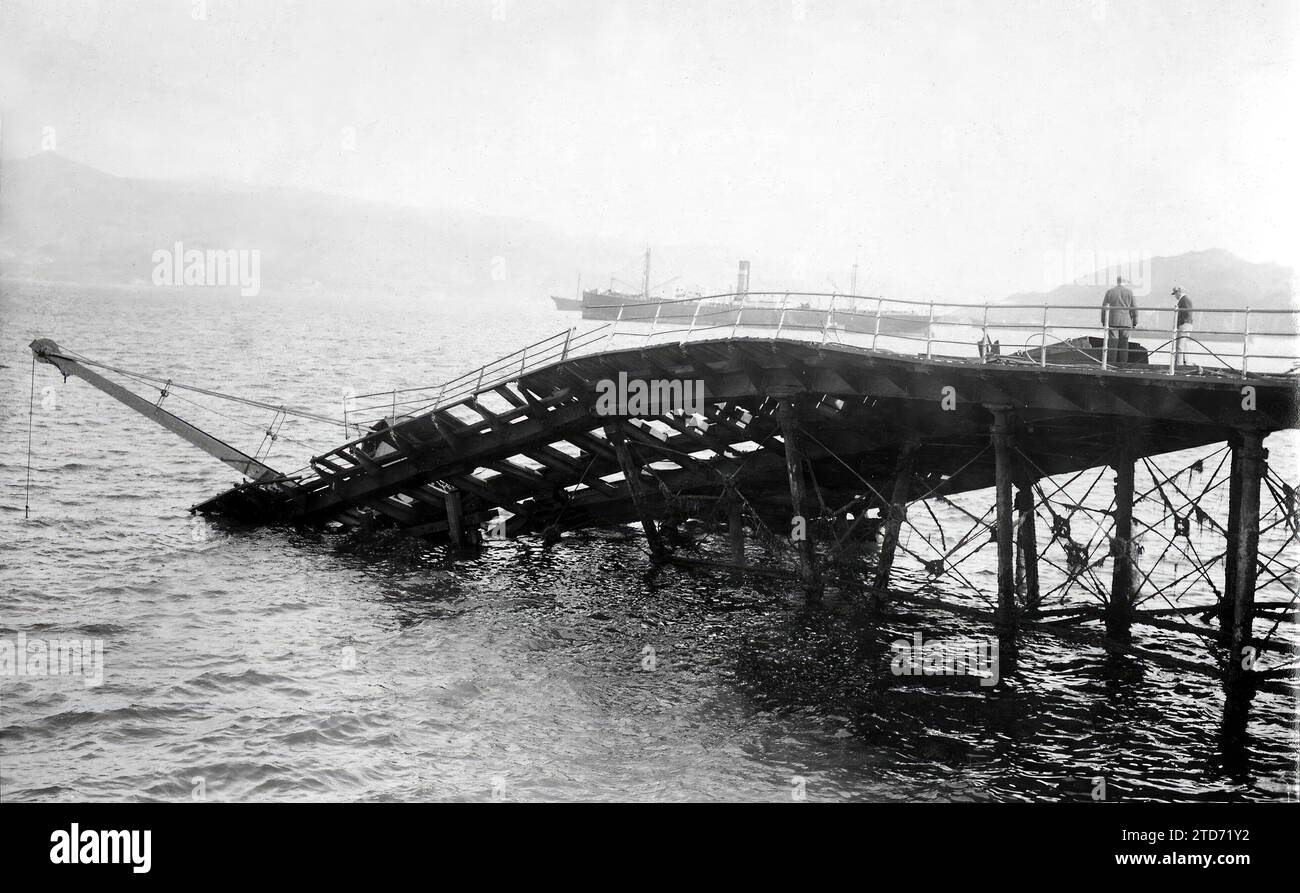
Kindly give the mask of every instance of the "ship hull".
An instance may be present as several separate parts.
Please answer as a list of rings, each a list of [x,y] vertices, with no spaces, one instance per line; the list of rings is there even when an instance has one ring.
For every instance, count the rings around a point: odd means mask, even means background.
[[[926,338],[929,327],[928,318],[915,314],[881,312],[877,329],[877,314],[851,311],[836,311],[835,321],[842,328],[851,332],[899,337],[918,338]]]
[[[741,305],[723,301],[689,300],[668,301],[609,291],[603,292],[589,291],[584,293],[580,308],[584,319],[601,320],[694,322],[697,328],[725,326],[821,330],[829,324],[850,332],[925,339],[929,325],[927,318],[916,314],[884,312],[877,323],[875,313],[817,309],[804,304],[792,307]]]

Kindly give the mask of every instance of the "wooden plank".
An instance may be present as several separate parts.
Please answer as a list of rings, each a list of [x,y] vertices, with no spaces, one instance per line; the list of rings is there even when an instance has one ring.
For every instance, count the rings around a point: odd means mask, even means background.
[[[632,457],[623,427],[611,422],[605,426],[606,437],[617,455],[625,480],[626,487],[640,519],[650,548],[652,562],[663,562],[668,556],[668,552],[661,539],[655,520],[650,511],[640,480],[640,469]]]
[[[567,438],[569,433],[595,423],[584,405],[573,403],[555,409],[544,418],[530,419],[465,440],[456,451],[436,454],[416,453],[405,459],[383,467],[380,471],[360,479],[345,480],[330,489],[309,494],[301,514],[307,517],[332,510],[337,506],[371,495],[392,492],[415,483],[422,483],[440,476],[440,469],[451,469],[460,466],[474,467],[497,456],[503,457],[522,452],[540,443]]]
[[[493,390],[501,397],[516,407],[523,407],[527,405],[527,401],[512,391],[508,385],[501,385]]]
[[[399,491],[416,500],[439,509],[443,508],[447,494],[435,488],[425,485],[421,486],[415,486]]]
[[[344,454],[357,465],[361,466],[368,472],[378,471],[381,465],[358,448],[349,448]]]
[[[550,446],[531,448],[525,455],[555,471],[564,475],[561,486],[567,487],[580,482],[596,490],[612,496],[617,492],[617,488],[600,479],[605,474],[611,473],[612,469],[604,470],[607,466],[596,457],[584,463],[573,458]]]
[[[451,476],[444,478],[458,490],[474,494],[488,506],[493,507],[501,507],[514,514],[527,514],[529,510],[497,490],[496,481],[485,481],[469,474]]]
[[[554,481],[549,480],[537,471],[519,466],[507,460],[486,463],[485,467],[513,477],[526,482],[535,488],[549,492],[557,485]]]

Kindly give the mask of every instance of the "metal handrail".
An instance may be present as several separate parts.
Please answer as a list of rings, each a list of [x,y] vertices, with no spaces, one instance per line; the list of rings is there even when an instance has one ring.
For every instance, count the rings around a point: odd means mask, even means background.
[[[654,338],[686,333],[681,343],[718,329],[730,328],[732,338],[745,326],[744,311],[751,308],[778,312],[775,338],[799,338],[789,332],[815,333],[823,348],[832,329],[859,335],[878,351],[880,339],[924,345],[923,357],[936,360],[969,359],[935,354],[936,346],[974,347],[975,339],[960,340],[944,337],[935,327],[958,327],[977,331],[1030,332],[1021,350],[1041,350],[1037,364],[1048,366],[1045,348],[1050,337],[1077,332],[1101,336],[1101,367],[1109,370],[1109,329],[1103,326],[1051,321],[1052,312],[1101,312],[1100,305],[1001,304],[925,301],[825,292],[748,292],[609,305],[589,305],[589,309],[619,309],[616,318],[579,334],[574,326],[506,354],[440,384],[383,390],[350,398],[384,397],[384,403],[348,410],[351,418],[375,410],[391,410],[390,423],[395,427],[420,416],[460,404],[537,369],[583,354],[586,350],[609,351],[619,335],[635,335],[644,347]],[[1300,323],[1300,310],[1198,307],[1192,312],[1203,315],[1241,314],[1243,330],[1188,329],[1188,357],[1212,358],[1226,369],[1247,376],[1250,360],[1300,360],[1298,353],[1268,354],[1250,351],[1259,339],[1283,337],[1300,340],[1300,325],[1287,332],[1252,331],[1251,319],[1289,315]],[[1241,339],[1241,369],[1231,369],[1221,355],[1193,336],[1215,335],[1228,340]],[[1168,327],[1134,326],[1131,333],[1158,333],[1168,339],[1148,353],[1169,350],[1168,372],[1177,371],[1173,354],[1177,326]],[[695,302],[688,326],[676,327],[665,321],[663,307]],[[1031,322],[990,322],[990,313],[1031,309],[1041,312],[1041,319]],[[882,322],[912,322],[926,326],[924,336],[882,330]],[[959,309],[982,321],[947,320],[935,314],[935,308]],[[846,330],[838,321],[852,316],[871,320],[871,331]],[[791,299],[829,298],[826,308],[790,306]],[[374,438],[370,431],[324,454],[331,455]],[[819,324],[789,321],[791,314],[814,312],[822,318]],[[627,307],[656,308],[654,314],[624,320]],[[1138,307],[1140,314],[1178,314],[1178,307]],[[886,304],[925,309],[924,314],[887,309]],[[621,330],[628,324],[650,324],[650,332]],[[875,306],[847,310],[838,303],[869,302]],[[1004,348],[999,360],[1013,360],[1015,355]]]

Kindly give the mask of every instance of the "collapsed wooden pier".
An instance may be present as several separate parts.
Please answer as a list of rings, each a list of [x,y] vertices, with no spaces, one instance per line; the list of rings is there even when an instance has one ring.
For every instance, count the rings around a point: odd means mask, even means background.
[[[989,488],[995,493],[987,535],[997,548],[996,625],[1010,637],[1025,623],[1059,628],[1072,621],[1103,618],[1109,640],[1125,648],[1134,622],[1176,629],[1179,613],[1139,611],[1132,549],[1135,466],[1149,457],[1220,443],[1230,452],[1230,499],[1218,616],[1222,667],[1231,683],[1249,674],[1256,649],[1295,656],[1292,645],[1253,635],[1258,571],[1275,574],[1258,556],[1261,483],[1267,481],[1266,435],[1298,424],[1295,376],[1241,372],[1213,376],[1199,369],[1104,368],[1094,362],[1054,365],[1043,355],[1015,362],[919,355],[906,355],[814,337],[771,337],[728,336],[611,347],[600,330],[580,344],[570,332],[469,374],[459,386],[401,391],[402,405],[356,438],[311,458],[303,471],[284,475],[129,392],[113,393],[84,363],[45,339],[32,344],[37,359],[89,380],[244,473],[250,480],[195,506],[196,512],[258,524],[385,526],[466,548],[486,537],[537,534],[550,541],[566,530],[639,522],[653,562],[693,562],[670,542],[673,529],[688,518],[712,518],[728,536],[731,566],[744,566],[746,534],[788,540],[808,600],[820,598],[828,566],[869,552],[868,590],[885,597],[910,505]],[[1112,468],[1116,477],[1109,551],[1113,571],[1105,604],[1043,612],[1037,519],[1045,506],[1052,512],[1052,541],[1065,545],[1075,580],[1097,566],[1071,552],[1068,521],[1063,526],[1042,487],[1050,478]],[[933,576],[959,572],[946,554],[926,564]],[[702,388],[702,399],[687,399],[683,382]]]

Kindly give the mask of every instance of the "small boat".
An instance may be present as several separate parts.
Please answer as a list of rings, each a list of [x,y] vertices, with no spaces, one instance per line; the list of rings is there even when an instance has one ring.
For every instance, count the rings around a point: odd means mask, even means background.
[[[582,311],[582,300],[575,298],[560,297],[552,295],[551,299],[554,303],[556,309],[562,311]]]

